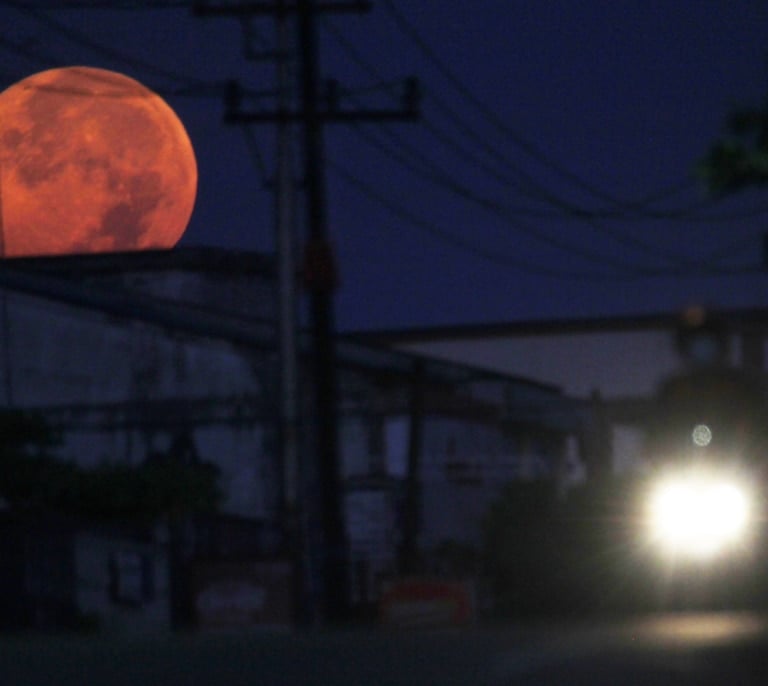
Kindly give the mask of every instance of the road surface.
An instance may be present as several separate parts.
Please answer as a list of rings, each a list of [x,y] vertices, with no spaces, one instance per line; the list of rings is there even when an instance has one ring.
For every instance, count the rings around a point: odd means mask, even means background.
[[[323,633],[281,634],[258,633],[149,637],[126,639],[47,637],[7,637],[0,639],[0,685],[114,686],[251,686],[288,685],[292,686],[467,685],[476,686],[593,684],[626,686],[655,684],[744,686],[768,683],[768,620],[763,616],[747,613],[661,615],[619,621],[554,623],[496,628],[396,633],[373,630]]]

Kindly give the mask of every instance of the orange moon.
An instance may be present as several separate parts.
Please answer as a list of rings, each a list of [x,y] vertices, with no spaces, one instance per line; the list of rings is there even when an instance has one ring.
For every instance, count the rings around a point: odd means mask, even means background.
[[[197,168],[193,148],[181,121],[161,97],[131,78],[115,72],[89,67],[64,67],[33,74],[0,93],[0,256],[56,255],[172,248],[183,235],[192,213],[197,189]]]

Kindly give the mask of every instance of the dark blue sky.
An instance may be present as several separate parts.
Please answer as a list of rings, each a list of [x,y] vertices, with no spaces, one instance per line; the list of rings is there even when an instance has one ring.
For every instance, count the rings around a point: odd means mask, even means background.
[[[768,275],[760,274],[761,240],[768,216],[768,187],[713,204],[693,175],[694,166],[724,129],[725,117],[734,106],[764,104],[768,92],[768,4],[763,1],[524,2],[482,0],[475,2],[376,0],[370,14],[337,16],[319,23],[323,73],[353,90],[356,104],[396,106],[396,80],[418,75],[425,90],[422,122],[327,128],[329,221],[342,275],[337,305],[339,327],[351,329],[628,314],[677,309],[692,302],[731,307],[764,305],[768,299]],[[273,244],[272,199],[263,182],[274,166],[271,126],[226,126],[218,85],[233,77],[255,92],[273,88],[272,65],[244,59],[243,27],[234,19],[194,17],[182,3],[127,1],[63,2],[0,3],[0,77],[5,85],[47,67],[81,63],[120,70],[165,94],[186,125],[197,152],[200,175],[197,207],[182,244],[270,250]],[[270,19],[253,21],[253,46],[269,48],[273,37]],[[248,105],[271,107],[270,100],[255,100]]]

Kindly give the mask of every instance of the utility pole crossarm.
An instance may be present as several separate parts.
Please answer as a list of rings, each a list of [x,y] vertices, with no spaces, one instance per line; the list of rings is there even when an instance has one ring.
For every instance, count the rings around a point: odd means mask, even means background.
[[[317,119],[322,123],[345,123],[368,122],[403,121],[416,121],[420,116],[418,112],[409,110],[382,110],[368,109],[366,110],[357,110],[325,112],[321,111],[317,113]],[[226,111],[224,120],[228,123],[246,124],[251,123],[276,123],[299,122],[304,120],[305,116],[304,112],[280,111],[246,112],[237,111]]]
[[[327,82],[326,107],[315,106],[313,115],[317,122],[322,124],[331,123],[383,122],[392,121],[414,121],[420,119],[420,108],[421,94],[418,79],[408,76],[403,82],[403,88],[401,96],[401,108],[358,109],[345,109],[340,106],[341,99],[338,95],[338,84],[334,79]],[[280,108],[273,110],[245,111],[242,106],[245,95],[240,85],[235,81],[230,81],[227,85],[224,120],[228,123],[238,124],[261,123],[281,123],[302,122],[306,120],[307,114],[306,105],[298,110]]]

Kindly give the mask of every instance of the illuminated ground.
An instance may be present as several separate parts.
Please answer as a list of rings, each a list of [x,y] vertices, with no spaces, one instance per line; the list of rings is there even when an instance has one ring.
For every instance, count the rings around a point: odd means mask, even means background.
[[[176,686],[313,685],[336,686],[396,684],[619,684],[765,684],[764,672],[760,667],[768,653],[768,620],[753,614],[688,614],[600,624],[541,624],[537,626],[422,633],[342,632],[294,636],[261,634],[172,637],[161,639],[109,641],[104,639],[6,638],[0,641],[0,683],[30,686],[46,684],[109,686],[165,684]]]

